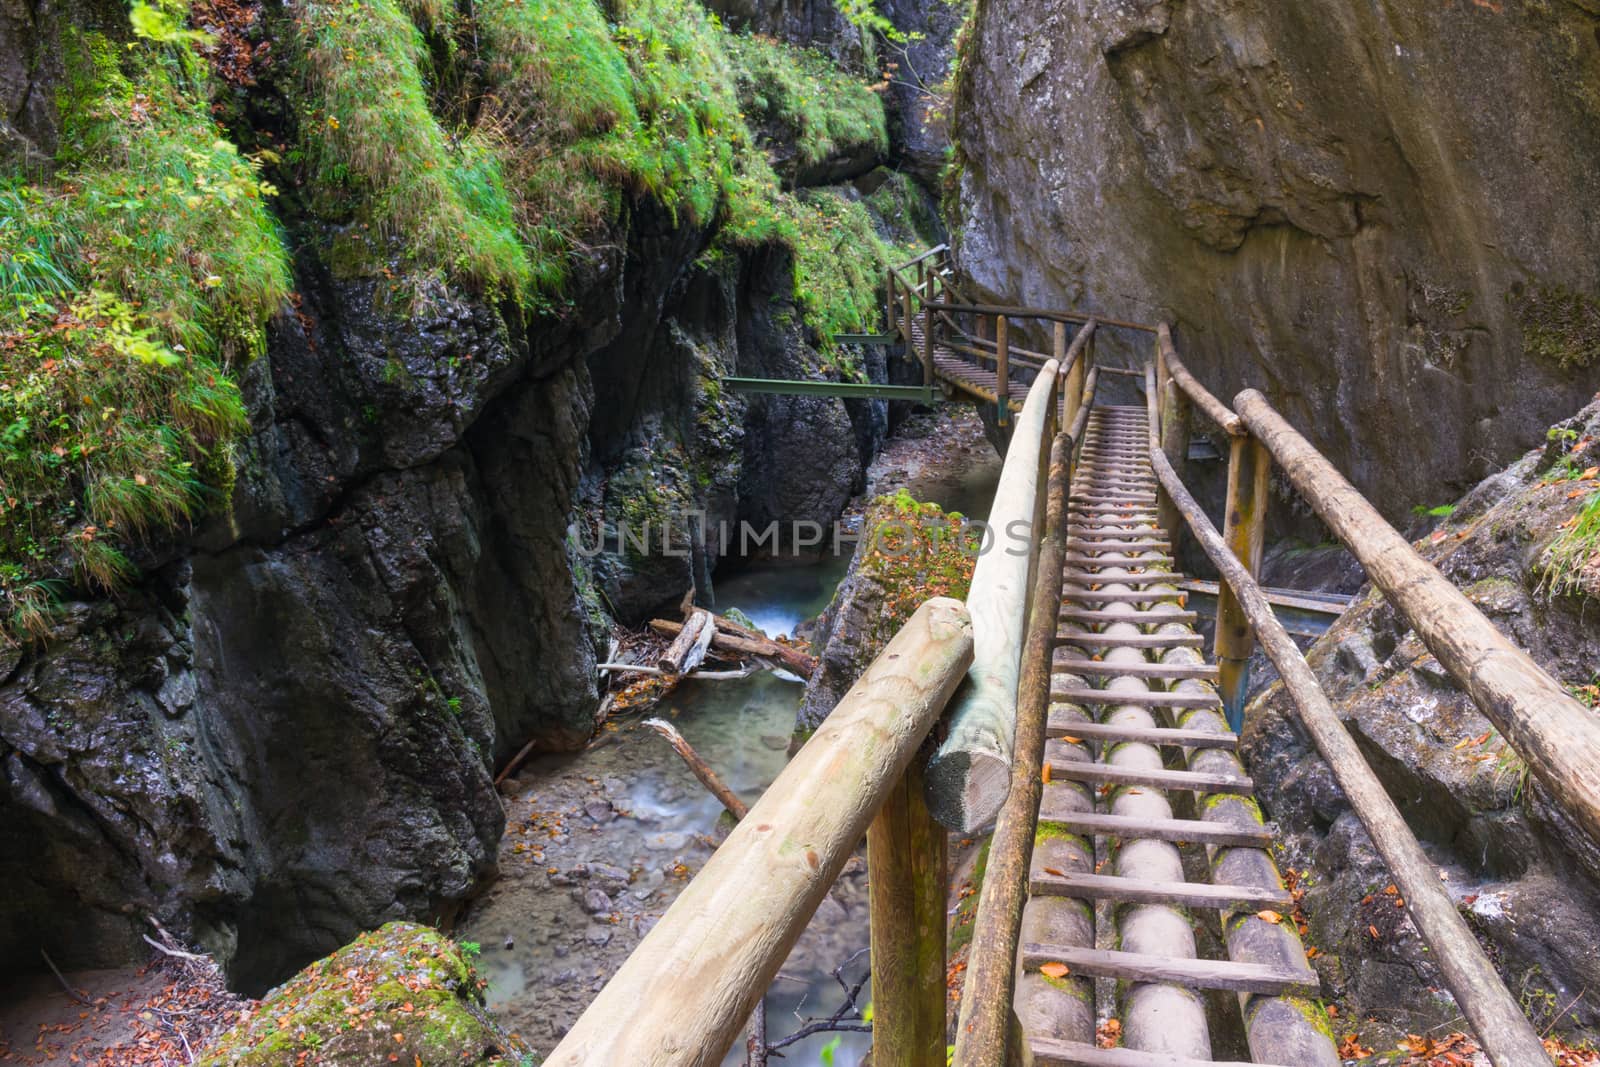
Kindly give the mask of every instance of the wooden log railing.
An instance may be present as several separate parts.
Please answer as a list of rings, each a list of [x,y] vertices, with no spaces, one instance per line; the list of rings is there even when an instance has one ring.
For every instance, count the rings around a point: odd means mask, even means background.
[[[1525,1067],[1550,1063],[1541,1041],[1466,924],[1436,870],[1325,694],[1301,652],[1275,615],[1268,600],[1231,540],[1218,532],[1183,483],[1160,445],[1153,442],[1149,452],[1158,477],[1201,545],[1235,595],[1241,616],[1259,637],[1305,727],[1390,870],[1407,909],[1422,934],[1451,991],[1496,1067]],[[1254,428],[1251,414],[1244,419]]]
[[[1030,595],[1029,585],[1036,545],[1036,506],[1045,476],[1041,460],[1046,445],[1054,436],[1058,390],[1064,377],[1053,358],[1043,366],[1031,387],[1013,431],[987,525],[995,539],[979,554],[966,602],[973,615],[975,636],[974,663],[948,717],[947,737],[928,767],[928,800],[935,817],[947,827],[964,831],[987,825],[996,817],[1009,791],[1016,718],[1016,701],[1022,642]],[[1080,347],[1071,357],[1077,359],[1084,350]]]
[[[1369,577],[1467,693],[1558,804],[1594,841],[1600,841],[1600,717],[1582,704],[1492,624],[1480,610],[1382,518],[1375,508],[1255,390],[1244,390],[1234,401],[1244,422],[1277,461],[1291,483],[1363,565]]]
[[[713,1067],[721,1061],[863,835],[868,833],[876,881],[882,872],[908,895],[872,911],[874,966],[906,967],[914,980],[875,982],[876,1038],[888,1047],[913,1051],[885,1063],[942,1063],[944,1043],[944,871],[925,854],[905,855],[937,835],[912,810],[920,783],[906,779],[916,754],[973,659],[973,631],[967,609],[957,601],[936,597],[918,609],[660,919],[544,1062],[565,1067]],[[920,941],[937,927],[938,949]],[[939,1007],[935,1032],[932,1003]]]

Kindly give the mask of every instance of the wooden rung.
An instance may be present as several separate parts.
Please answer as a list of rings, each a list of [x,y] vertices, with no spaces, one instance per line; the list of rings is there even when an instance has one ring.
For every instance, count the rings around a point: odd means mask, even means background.
[[[1182,592],[1173,590],[1159,591],[1126,589],[1122,590],[1082,590],[1069,586],[1063,586],[1062,597],[1064,601],[1099,603],[1137,603],[1171,601],[1179,600],[1186,595]],[[1102,584],[1118,584],[1114,575],[1102,580]]]
[[[1118,611],[1109,608],[1091,609],[1064,606],[1058,610],[1060,620],[1096,623],[1128,622],[1140,625],[1156,625],[1170,622],[1193,623],[1199,618],[1196,612],[1181,610],[1141,610],[1137,609]]]
[[[1069,897],[1090,900],[1112,900],[1120,903],[1158,904],[1229,911],[1252,912],[1271,907],[1293,908],[1293,898],[1286,890],[1240,885],[1219,885],[1207,883],[1152,881],[1143,879],[1085,873],[1048,874],[1036,870],[1030,873],[1029,893],[1033,896]]]
[[[1108,551],[1138,551],[1148,549],[1171,550],[1171,543],[1163,539],[1148,538],[1150,539],[1121,540],[1069,539],[1064,546],[1069,551],[1099,552]]]
[[[1120,540],[1132,536],[1146,536],[1165,537],[1165,532],[1156,527],[1146,525],[1141,527],[1135,524],[1109,525],[1085,525],[1074,523],[1068,525],[1068,537],[1092,540]]]
[[[1113,648],[1120,647],[1145,649],[1187,647],[1204,648],[1204,638],[1198,633],[1182,633],[1115,635],[1062,630],[1057,633],[1057,644],[1074,646],[1082,648]]]
[[[1142,557],[1120,556],[1104,556],[1094,557],[1069,552],[1064,558],[1066,563],[1096,566],[1138,566],[1171,565],[1176,562],[1171,556],[1159,555]]]
[[[1034,1067],[1257,1067],[1257,1065],[1240,1061],[1197,1060],[1163,1053],[1154,1053],[1120,1047],[1104,1049],[1093,1046],[1046,1038],[1029,1038],[1029,1049]]]
[[[1150,572],[1135,574],[1106,574],[1064,569],[1063,582],[1074,584],[1100,584],[1143,585],[1166,584],[1175,585],[1184,579],[1181,575],[1170,572]],[[1175,591],[1180,594],[1186,591],[1180,588]]]
[[[1258,825],[1250,827],[1185,819],[1151,819],[1094,812],[1055,810],[1051,801],[1059,796],[1068,803],[1082,803],[1081,796],[1068,798],[1061,791],[1045,789],[1038,820],[1085,834],[1123,839],[1148,839],[1232,847],[1268,847],[1274,838],[1268,827]]]
[[[1115,663],[1074,658],[1054,660],[1053,670],[1084,675],[1113,675],[1170,680],[1190,679],[1213,680],[1218,677],[1218,667],[1209,664],[1167,663]]]
[[[1215,708],[1221,706],[1220,698],[1212,694],[1185,693],[1147,690],[1142,692],[1116,691],[1076,686],[1058,688],[1052,683],[1050,699],[1076,703],[1119,706],[1131,705],[1197,709]]]
[[[1048,758],[1052,778],[1100,784],[1143,786],[1165,790],[1179,790],[1236,795],[1249,795],[1253,793],[1253,781],[1247,777],[1234,777],[1201,772],[1166,770],[1141,770],[1080,761],[1059,761]]]
[[[1263,965],[1211,960],[1166,957],[1148,954],[1032,943],[1024,943],[1021,953],[1024,969],[1033,970],[1047,962],[1059,962],[1080,975],[1133,981],[1172,984],[1203,989],[1215,989],[1271,995],[1320,995],[1320,982],[1316,973],[1308,969],[1291,970]]]
[[[1124,726],[1112,724],[1071,721],[1064,716],[1047,724],[1047,737],[1063,739],[1072,738],[1105,742],[1129,742],[1171,747],[1224,749],[1237,750],[1238,736],[1231,734],[1219,734],[1196,730]]]

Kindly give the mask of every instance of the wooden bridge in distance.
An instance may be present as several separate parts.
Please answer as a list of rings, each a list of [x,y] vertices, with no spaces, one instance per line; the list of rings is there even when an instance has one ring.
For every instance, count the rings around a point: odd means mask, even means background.
[[[1214,1060],[1206,994],[1228,993],[1254,1065],[1336,1067],[1341,1061],[1316,997],[1321,986],[1289,914],[1293,906],[1237,748],[1247,662],[1258,643],[1388,867],[1403,902],[1480,1044],[1497,1067],[1536,1067],[1552,1060],[1463,920],[1444,885],[1257,583],[1274,464],[1361,562],[1371,580],[1469,694],[1573,823],[1600,841],[1600,720],[1512,643],[1408,543],[1260,393],[1245,389],[1228,408],[1184,367],[1169,328],[1059,311],[962,303],[945,253],[939,248],[889,273],[894,334],[924,370],[924,388],[992,404],[1011,438],[989,521],[994,530],[1029,529],[1027,550],[981,554],[966,603],[933,598],[914,614],[691,882],[545,1062],[554,1065],[720,1065],[825,894],[864,836],[869,848],[875,1067],[935,1067],[947,1061],[945,833],[993,829],[955,1031],[956,1067],[1243,1067]],[[1205,424],[1228,441],[1228,490],[1219,531],[1177,475],[1192,426]],[[1216,638],[1205,648],[1175,551],[1189,537],[1218,570]],[[1142,369],[1096,367],[1094,337],[1108,328],[1127,332],[1150,353]],[[1103,1049],[1096,1043],[1096,980],[1114,980],[1121,1044]],[[1115,406],[1097,399],[1103,374],[1133,374],[1145,403]],[[1012,346],[1012,331],[1030,322],[1049,328],[1049,356]],[[1194,932],[1197,919],[1216,930],[1223,954],[1204,959]]]

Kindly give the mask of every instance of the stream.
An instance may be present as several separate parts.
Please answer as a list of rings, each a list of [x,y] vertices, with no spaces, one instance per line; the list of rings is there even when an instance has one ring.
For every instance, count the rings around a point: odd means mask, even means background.
[[[598,741],[582,753],[536,758],[509,781],[507,833],[500,850],[501,878],[469,908],[454,934],[481,947],[480,972],[489,980],[488,1005],[539,1053],[548,1053],[712,852],[728,824],[719,804],[701,787],[665,742],[631,716],[609,724]],[[673,723],[740,796],[752,804],[782,770],[803,686],[762,671],[742,680],[683,682],[651,713]],[[769,1043],[795,1032],[806,1018],[827,1016],[844,1001],[840,978],[852,985],[867,976],[868,912],[863,848],[821,906],[766,997]],[[972,516],[986,516],[1000,466],[966,407],[951,405],[937,415],[912,420],[869,472],[869,495],[908,486],[915,495]],[[715,577],[715,606],[720,612],[736,607],[769,635],[787,634],[825,608],[848,567],[848,555],[761,561]],[[789,1065],[857,1067],[870,1045],[869,1033],[818,1033],[781,1050]],[[744,1063],[743,1041],[726,1056],[725,1065]],[[870,1000],[870,988],[862,989],[858,1008]]]

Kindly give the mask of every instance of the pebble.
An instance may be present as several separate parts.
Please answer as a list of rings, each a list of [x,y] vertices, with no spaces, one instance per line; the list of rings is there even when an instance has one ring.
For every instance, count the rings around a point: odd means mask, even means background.
[[[645,848],[654,851],[680,851],[689,843],[689,836],[684,833],[673,831],[650,835],[645,841]]]
[[[603,946],[609,943],[613,936],[613,931],[610,927],[596,924],[590,926],[586,932],[586,938],[589,943],[596,946]]]
[[[617,817],[615,810],[610,802],[602,798],[589,799],[584,804],[584,812],[586,816],[595,822],[602,825],[611,822]]]
[[[591,914],[607,914],[613,910],[613,903],[610,897],[603,891],[597,888],[591,888],[584,893],[583,902],[585,910]]]

